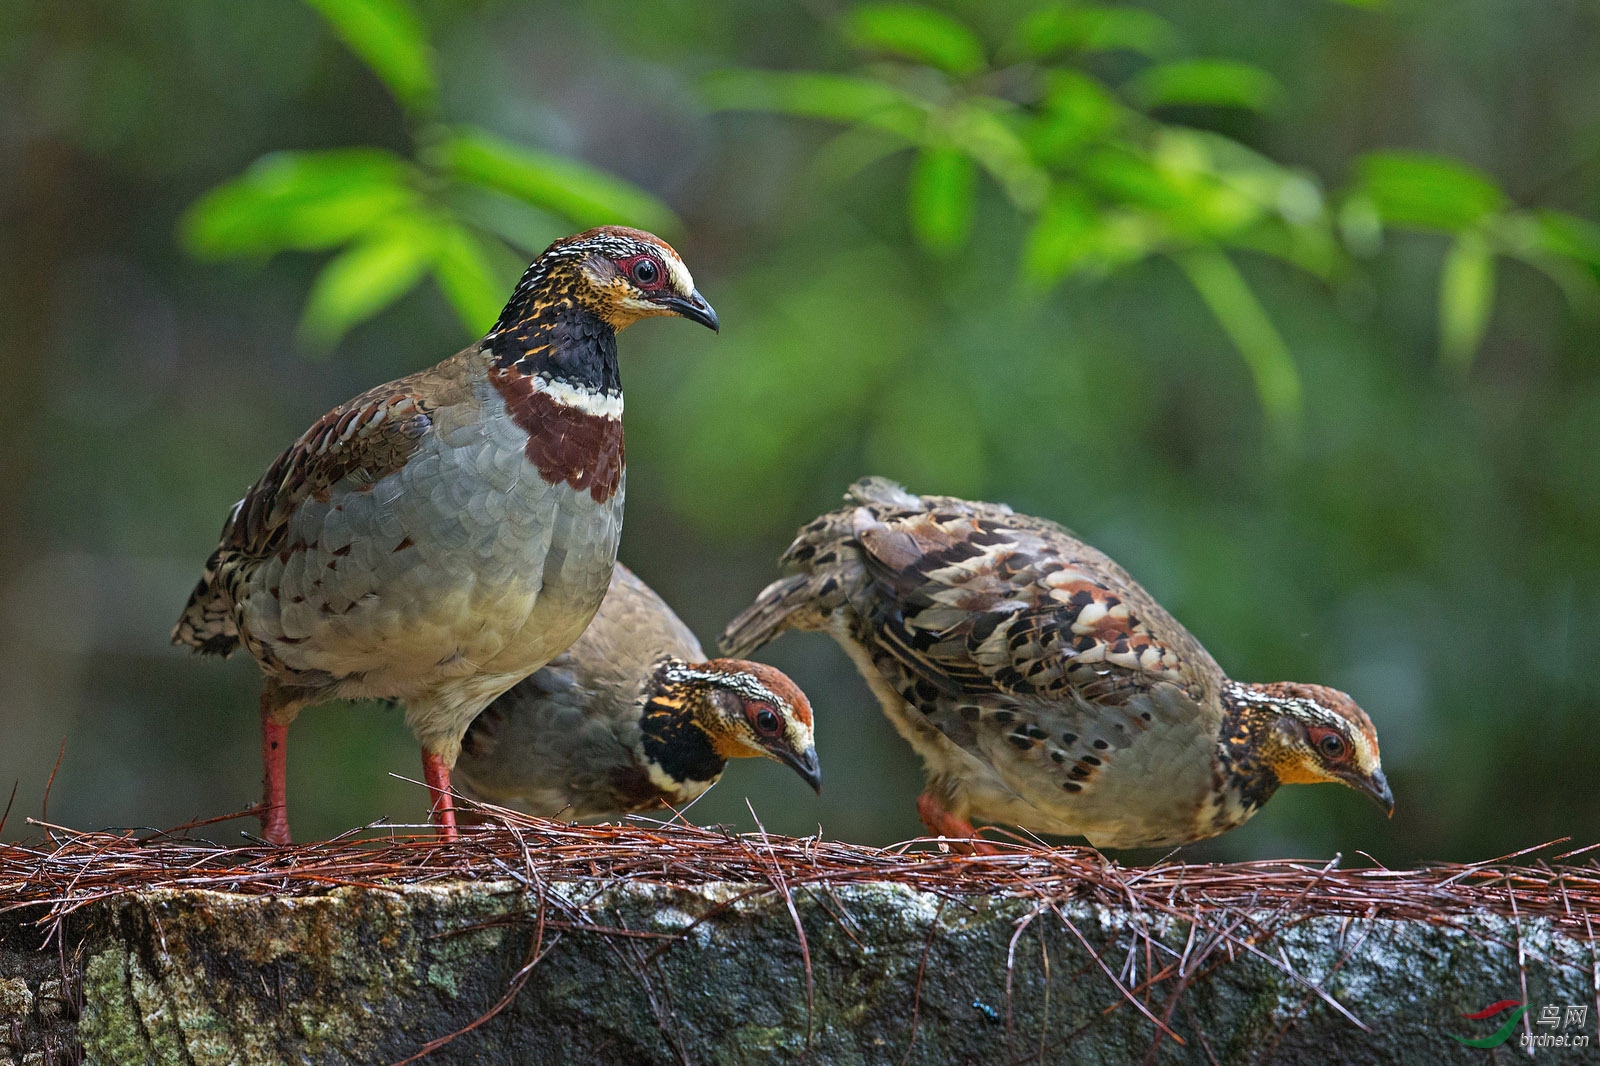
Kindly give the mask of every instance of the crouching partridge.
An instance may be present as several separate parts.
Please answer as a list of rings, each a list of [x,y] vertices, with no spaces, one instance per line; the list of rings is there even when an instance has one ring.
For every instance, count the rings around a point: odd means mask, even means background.
[[[327,413],[285,451],[228,515],[219,544],[174,630],[173,642],[222,656],[244,646],[266,674],[260,704],[265,768],[264,837],[275,843],[289,842],[284,790],[286,729],[303,707],[335,698],[383,698],[404,702],[407,721],[421,744],[435,821],[446,838],[455,836],[448,776],[469,723],[495,698],[565,649],[583,631],[606,593],[616,555],[624,501],[623,404],[615,333],[643,317],[677,314],[716,330],[718,321],[674,249],[650,233],[604,226],[556,242],[531,264],[487,337],[438,365],[368,391]]]
[[[1393,799],[1381,768],[1376,733],[1366,714],[1344,693],[1309,683],[1250,684],[1230,680],[1201,645],[1116,563],[1054,523],[1014,513],[1002,505],[912,494],[883,479],[868,478],[851,486],[847,505],[804,526],[783,559],[795,573],[769,586],[725,631],[727,653],[745,655],[787,628],[830,632],[854,660],[893,724],[927,764],[927,788],[917,807],[931,832],[969,839],[973,817],[1053,834],[1080,835],[1102,847],[1172,846],[1215,836],[1247,821],[1284,784],[1336,782],[1363,792],[1392,814]]]
[[[805,695],[782,672],[762,664],[726,659],[707,661],[694,635],[649,587],[619,563],[607,595],[593,621],[570,648],[497,699],[469,727],[453,774],[463,793],[546,817],[590,817],[685,806],[718,781],[730,757],[767,757],[787,764],[820,793],[821,775],[813,742],[811,709]]]

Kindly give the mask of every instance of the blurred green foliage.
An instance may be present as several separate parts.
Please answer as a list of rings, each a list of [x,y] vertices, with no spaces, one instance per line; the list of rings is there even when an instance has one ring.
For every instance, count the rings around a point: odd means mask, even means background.
[[[1280,164],[1219,133],[1198,127],[1212,108],[1270,111],[1282,89],[1271,73],[1241,61],[1182,57],[1182,36],[1170,23],[1143,8],[1051,1],[1010,16],[991,46],[975,27],[943,11],[913,3],[868,3],[845,12],[839,30],[865,62],[855,75],[724,70],[705,80],[706,97],[722,109],[764,109],[842,124],[849,128],[821,150],[826,172],[834,180],[903,150],[915,153],[905,192],[912,232],[926,251],[947,258],[966,246],[975,214],[976,174],[985,172],[1030,226],[1020,255],[1023,280],[1043,286],[1077,275],[1099,276],[1159,254],[1172,257],[1249,365],[1263,409],[1283,425],[1298,417],[1303,391],[1287,345],[1230,253],[1268,254],[1330,282],[1351,268],[1350,255],[1375,252],[1384,227],[1444,232],[1455,238],[1439,279],[1440,352],[1453,364],[1471,364],[1493,309],[1495,257],[1517,257],[1555,278],[1574,305],[1592,314],[1600,302],[1600,227],[1566,213],[1513,211],[1497,184],[1461,162],[1420,153],[1377,151],[1357,161],[1358,181],[1333,195],[1307,170]],[[1111,81],[1094,73],[1102,53],[1131,55]],[[967,12],[977,22],[987,13],[976,6]]]
[[[210,258],[271,255],[281,251],[341,249],[316,278],[305,308],[301,334],[315,346],[329,347],[349,329],[381,312],[431,274],[471,337],[479,336],[492,325],[525,260],[541,249],[524,244],[530,232],[558,236],[558,222],[582,228],[609,222],[674,233],[682,225],[662,202],[630,184],[580,162],[525,147],[476,128],[449,125],[438,118],[439,77],[424,25],[406,0],[307,0],[403,106],[416,145],[410,159],[376,148],[271,153],[197,202],[184,220],[184,239],[194,254]],[[540,214],[531,220],[484,208],[481,195],[499,195]]]
[[[1600,708],[1600,372],[1594,315],[1600,171],[1600,10],[1584,0],[1552,0],[1535,16],[1498,0],[1104,5],[992,0],[881,7],[834,0],[411,0],[410,5],[192,0],[41,0],[0,10],[0,389],[0,791],[22,782],[6,836],[26,834],[65,735],[48,814],[66,825],[169,824],[245,807],[259,790],[254,664],[193,661],[166,638],[232,501],[307,424],[350,395],[443,358],[491,319],[529,255],[578,226],[626,219],[667,230],[725,323],[721,336],[646,322],[621,340],[628,399],[629,514],[621,553],[707,640],[768,581],[787,538],[865,472],[893,476],[915,489],[993,499],[1064,522],[1126,565],[1238,678],[1315,680],[1349,690],[1376,721],[1400,807],[1389,823],[1340,788],[1287,788],[1247,827],[1189,853],[1197,858],[1371,853],[1386,862],[1483,858],[1561,835],[1600,840],[1594,724]],[[765,652],[813,697],[828,785],[820,800],[781,768],[741,761],[690,817],[751,827],[747,796],[767,828],[885,844],[915,834],[920,771],[840,651],[824,636],[792,635]],[[315,709],[295,724],[289,769],[298,831],[308,836],[422,812],[412,740],[393,710],[364,703]]]

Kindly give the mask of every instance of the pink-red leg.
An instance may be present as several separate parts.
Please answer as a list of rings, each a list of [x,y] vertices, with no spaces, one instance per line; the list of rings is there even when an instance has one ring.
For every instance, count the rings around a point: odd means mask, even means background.
[[[951,840],[953,849],[959,852],[983,855],[998,854],[1000,850],[981,840],[970,822],[956,816],[947,809],[942,802],[930,793],[925,792],[918,797],[917,807],[920,818],[932,834]]]
[[[450,782],[450,767],[440,755],[424,750],[423,755],[424,780],[428,787],[431,799],[431,820],[443,840],[452,841],[459,839]]]
[[[282,846],[289,845],[291,840],[286,811],[286,754],[287,726],[276,723],[273,719],[264,695],[261,714],[264,775],[261,815],[262,837],[271,843]]]

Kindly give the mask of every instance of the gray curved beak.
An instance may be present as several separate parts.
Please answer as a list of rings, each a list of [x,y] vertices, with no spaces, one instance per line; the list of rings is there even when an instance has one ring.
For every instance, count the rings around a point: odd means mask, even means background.
[[[715,332],[720,332],[720,324],[717,314],[697,289],[688,297],[672,295],[659,299],[657,302],[681,316],[710,328]]]
[[[1372,799],[1392,819],[1395,803],[1389,784],[1380,768],[1368,778],[1353,777],[1349,780],[1350,786]]]
[[[822,777],[819,761],[814,746],[799,754],[785,751],[780,754],[780,759],[788,765],[820,795],[821,791]]]

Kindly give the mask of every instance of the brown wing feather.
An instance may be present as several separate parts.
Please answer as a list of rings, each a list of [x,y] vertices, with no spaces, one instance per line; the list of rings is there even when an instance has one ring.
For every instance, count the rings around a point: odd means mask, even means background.
[[[1023,698],[1061,699],[1069,691],[1098,703],[1118,703],[1162,680],[1198,690],[1216,670],[1206,651],[1111,559],[1060,530],[1016,521],[1015,516],[938,510],[911,514],[885,514],[857,534],[872,583],[864,608],[878,638],[908,669],[954,693],[977,696],[998,691]]]
[[[346,490],[360,491],[402,467],[430,428],[439,367],[431,371],[374,388],[329,411],[283,452],[231,511],[220,536],[220,541],[173,631],[172,643],[191,646],[204,653],[227,655],[240,643],[233,615],[234,590],[247,579],[256,564],[282,550],[290,517],[305,498],[323,497],[341,483]]]
[[[1114,769],[1126,762],[1186,788],[1199,786],[1184,776],[1213,732],[1206,718],[1224,676],[1204,648],[1117,564],[1055,523],[1014,513],[1006,506],[907,493],[891,483],[872,478],[852,486],[849,505],[804,526],[783,560],[795,573],[770,586],[726,631],[724,646],[746,650],[788,628],[829,629],[848,647],[880,697],[885,713],[928,763],[929,789],[954,811],[1052,832],[1087,832],[1102,839],[1160,843],[1170,836],[1128,817],[1128,787]]]
[[[833,611],[847,604],[859,618],[863,632],[913,674],[952,696],[1004,694],[1059,700],[1069,689],[1088,701],[1116,703],[1162,680],[1199,690],[1219,673],[1208,652],[1116,563],[1054,522],[1014,513],[1008,506],[934,496],[915,496],[881,478],[857,481],[847,496],[855,505],[825,514],[803,528],[782,561],[796,573],[769,586],[725,631],[722,646],[732,654],[745,654],[787,628],[822,629]]]

